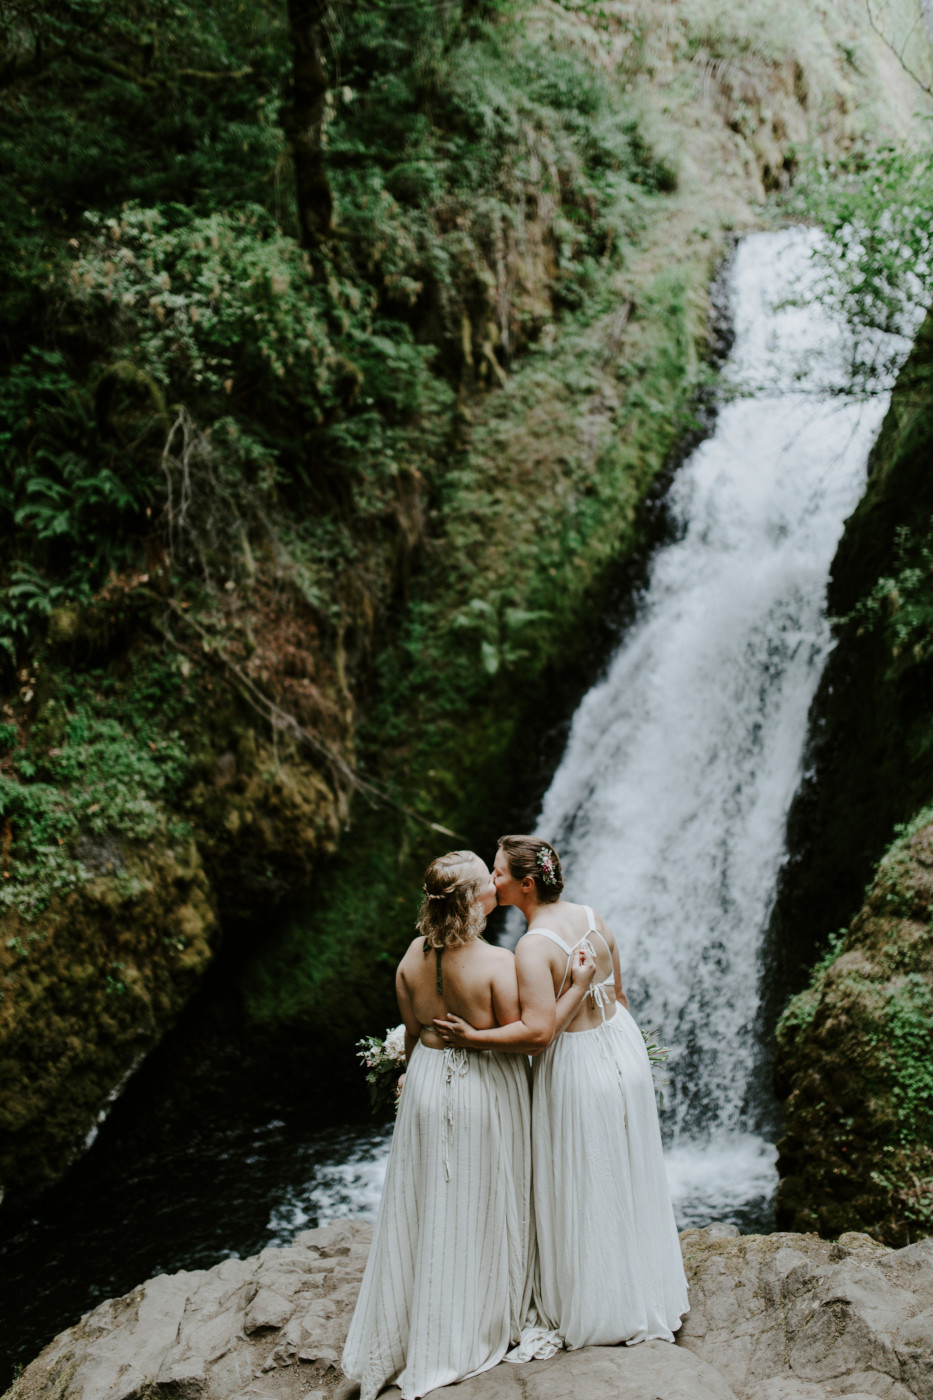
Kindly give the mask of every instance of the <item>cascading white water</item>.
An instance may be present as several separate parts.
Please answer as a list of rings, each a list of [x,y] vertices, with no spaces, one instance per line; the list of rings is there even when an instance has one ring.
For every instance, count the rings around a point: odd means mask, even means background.
[[[765,1050],[756,1037],[762,945],[783,853],[786,815],[800,777],[808,710],[831,644],[824,604],[828,571],[843,525],[863,489],[868,453],[888,404],[884,384],[867,400],[847,396],[851,348],[844,326],[814,300],[813,231],[798,229],[746,237],[737,250],[729,281],[735,340],[723,377],[726,388],[713,433],[680,468],[668,497],[677,539],[657,552],[641,607],[602,679],[580,704],[536,829],[561,851],[569,898],[593,904],[617,932],[632,1010],[644,1028],[657,1027],[672,1051],[664,1112],[668,1171],[680,1226],[730,1219],[747,1226],[763,1224],[776,1180],[774,1150],[766,1135],[769,1105],[751,1102]],[[301,1228],[345,1214],[374,1215],[391,1139],[387,1130],[360,1133],[331,1164],[318,1165],[305,1186],[289,1186],[274,1204],[269,1221],[270,1242],[284,1242]],[[524,926],[512,916],[505,939],[514,943]]]
[[[754,1075],[763,1055],[754,1030],[759,1007],[762,945],[784,849],[786,815],[801,774],[809,707],[831,644],[824,606],[828,572],[846,518],[863,490],[868,453],[888,403],[884,391],[863,402],[846,396],[848,336],[817,303],[800,304],[815,279],[810,256],[817,234],[799,229],[747,237],[737,251],[730,279],[735,338],[724,377],[739,393],[720,409],[714,432],[679,470],[668,498],[678,538],[655,556],[642,605],[601,682],[582,700],[536,828],[561,852],[568,897],[591,904],[609,921],[620,942],[624,978],[636,1018],[672,1048],[664,1115],[672,1190],[681,1224],[738,1215],[774,1189],[773,1149],[759,1134],[762,1105],[750,1103]]]

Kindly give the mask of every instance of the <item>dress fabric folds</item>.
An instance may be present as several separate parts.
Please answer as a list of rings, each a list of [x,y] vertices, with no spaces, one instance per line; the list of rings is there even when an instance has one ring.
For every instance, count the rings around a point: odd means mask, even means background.
[[[442,1051],[418,1044],[412,1054],[402,1094],[371,1251],[341,1362],[345,1375],[361,1384],[361,1400],[369,1400],[393,1381],[407,1400],[495,1366],[532,1320],[531,1297],[534,1266],[534,1238],[531,1193],[531,1105],[528,1061],[523,1056],[449,1048]]]
[[[556,1331],[567,1348],[672,1339],[688,1309],[687,1287],[665,1170],[651,1068],[643,1038],[631,1014],[621,1005],[595,1029],[561,1034],[535,1062],[533,1098],[534,1203],[538,1250],[537,1309],[542,1323]]]

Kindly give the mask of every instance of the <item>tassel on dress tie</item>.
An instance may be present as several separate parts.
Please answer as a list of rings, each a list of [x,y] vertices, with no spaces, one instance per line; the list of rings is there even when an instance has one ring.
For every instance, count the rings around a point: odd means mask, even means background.
[[[468,1053],[465,1048],[448,1046],[444,1051],[444,1099],[443,1122],[443,1152],[445,1179],[448,1183],[450,1178],[449,1155],[449,1139],[450,1131],[453,1126],[453,1080],[455,1075],[462,1077],[467,1073],[469,1066]]]

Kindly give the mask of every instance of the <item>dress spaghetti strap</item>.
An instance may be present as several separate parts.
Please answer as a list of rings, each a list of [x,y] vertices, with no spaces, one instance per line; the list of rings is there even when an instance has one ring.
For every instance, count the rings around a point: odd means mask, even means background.
[[[529,934],[539,934],[553,942],[569,957],[572,955],[572,950],[568,944],[560,936],[550,929],[536,927],[527,930],[525,937]]]
[[[563,993],[571,970],[573,954],[578,948],[583,948],[595,958],[595,949],[589,935],[595,934],[602,940],[612,960],[612,951],[606,939],[596,926],[593,910],[588,906],[582,906],[587,918],[587,929],[583,936],[570,948],[560,940],[568,954],[568,962],[558,994],[558,1000]],[[601,983],[592,982],[586,994],[594,1004],[599,1007],[603,1022],[606,1022],[606,1011],[610,1004],[605,988],[610,985],[614,985],[614,969]]]
[[[588,923],[587,936],[593,932],[602,940],[611,960],[612,958],[612,950],[607,940],[596,926],[595,917],[592,910],[587,906],[583,906],[588,918]],[[599,985],[604,986],[614,984],[615,980],[614,971],[611,971],[609,975]]]

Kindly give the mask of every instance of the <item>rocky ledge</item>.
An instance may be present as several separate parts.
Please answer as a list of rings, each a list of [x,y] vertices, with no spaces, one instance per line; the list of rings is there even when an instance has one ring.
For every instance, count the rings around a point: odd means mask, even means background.
[[[818,1400],[843,1394],[853,1400],[933,1400],[933,1238],[894,1251],[861,1234],[846,1234],[833,1244],[812,1235],[739,1236],[733,1227],[715,1225],[680,1235],[691,1292],[691,1311],[675,1346],[655,1341],[631,1348],[589,1348],[523,1366],[503,1365],[457,1387],[435,1392],[462,1400]],[[347,1400],[357,1389],[340,1372],[339,1359],[369,1248],[373,1226],[352,1220],[305,1232],[288,1248],[268,1248],[252,1259],[225,1261],[209,1270],[158,1276],[122,1298],[103,1303],[50,1343],[9,1390],[7,1400]]]

